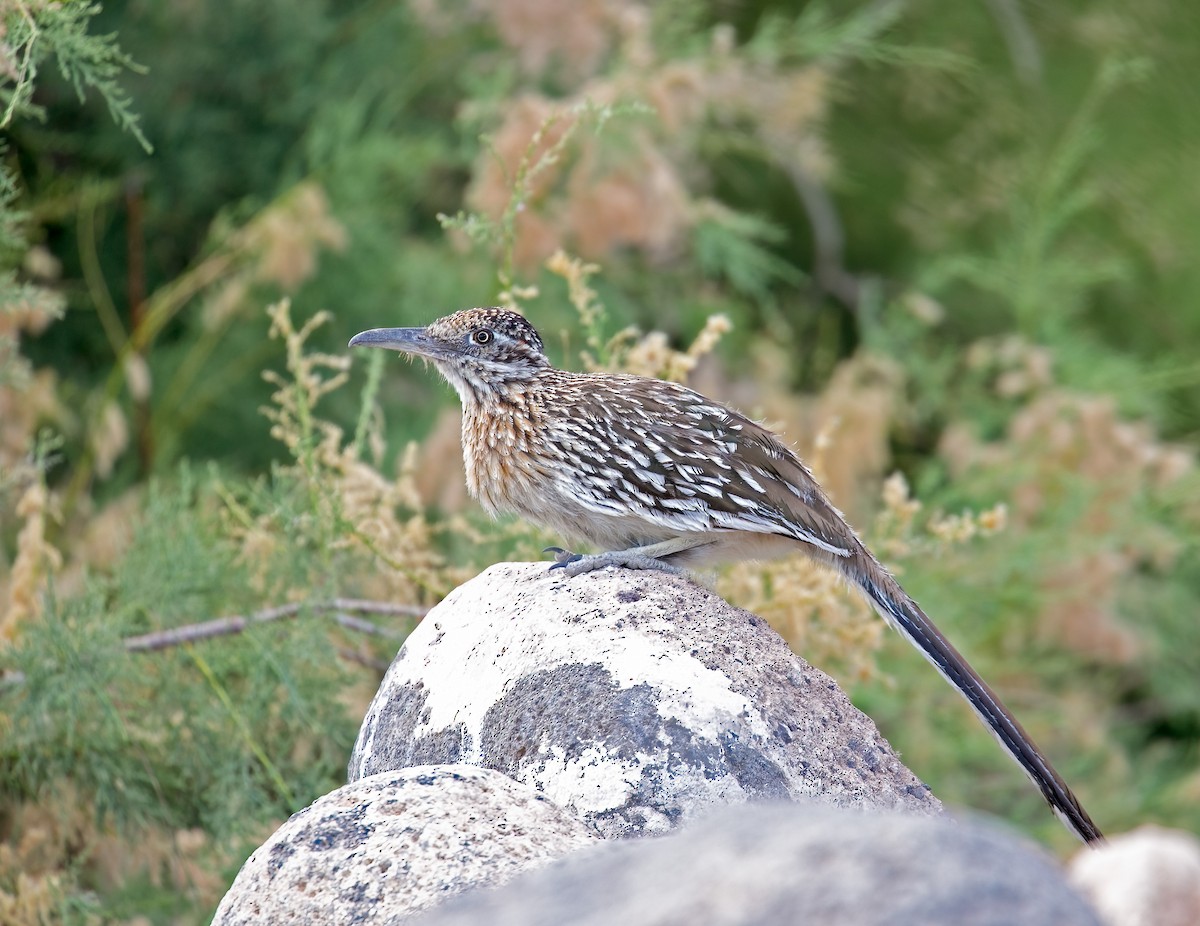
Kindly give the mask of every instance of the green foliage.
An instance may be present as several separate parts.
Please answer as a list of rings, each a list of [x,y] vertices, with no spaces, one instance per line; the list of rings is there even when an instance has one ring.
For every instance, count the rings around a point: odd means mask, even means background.
[[[341,357],[327,361],[302,349],[321,316],[295,330],[285,303],[273,309],[272,321],[287,350],[288,376],[274,376],[273,432],[293,453],[293,464],[252,482],[231,478],[212,465],[203,476],[186,465],[169,480],[151,482],[132,524],[108,523],[106,531],[130,532],[123,554],[109,570],[82,576],[82,589],[60,597],[51,582],[42,611],[0,655],[0,716],[5,718],[0,750],[0,787],[14,806],[63,803],[91,821],[76,838],[80,845],[64,850],[77,890],[99,882],[93,858],[109,832],[156,845],[162,833],[199,831],[219,845],[240,845],[267,821],[279,820],[339,785],[358,721],[343,699],[355,673],[346,667],[346,651],[373,663],[391,651],[403,630],[384,627],[381,647],[338,651],[334,611],[319,603],[352,586],[349,578],[386,568],[362,526],[349,520],[341,495],[358,487],[339,485],[340,467],[356,458],[339,456],[340,431],[315,416],[321,395],[340,384]],[[176,882],[173,889],[192,892],[192,904],[181,908],[169,889],[154,888],[132,907],[122,891],[115,891],[99,910],[106,915],[211,906],[218,899]],[[238,635],[145,647],[130,642],[236,615],[248,615]],[[167,845],[130,861],[130,877],[158,880],[157,866],[166,864]],[[115,539],[101,532],[88,541],[103,547]],[[280,600],[298,602],[276,615]],[[416,559],[417,550],[394,551]]]
[[[786,241],[786,234],[779,226],[755,216],[721,210],[699,222],[694,231],[695,258],[701,271],[713,278],[726,280],[735,293],[760,301],[766,301],[779,286],[798,286],[806,276],[791,262],[779,256],[770,246]]]
[[[86,3],[27,3],[20,0],[6,0],[0,7],[0,20],[3,26],[0,53],[6,66],[0,74],[0,131],[11,131],[17,119],[44,119],[45,110],[34,102],[34,90],[42,63],[53,55],[61,73],[83,101],[86,89],[94,89],[107,106],[113,120],[150,150],[127,96],[117,81],[121,73],[136,66],[117,46],[115,37],[90,34],[88,29],[101,7]],[[60,317],[62,309],[60,296],[31,281],[18,279],[17,270],[27,251],[25,228],[30,218],[19,207],[21,191],[8,144],[0,144],[0,243],[0,313],[47,319]],[[8,323],[0,326],[0,384],[20,385],[28,377],[29,367],[17,354],[17,341]]]
[[[1100,195],[1087,171],[1088,160],[1100,142],[1095,121],[1106,99],[1121,86],[1146,75],[1145,62],[1106,62],[1091,89],[1048,152],[1033,151],[1018,182],[1006,219],[1007,226],[992,254],[953,254],[931,263],[920,282],[926,291],[939,295],[956,282],[965,283],[997,300],[1011,312],[1018,331],[1038,341],[1058,344],[1076,335],[1072,328],[1098,288],[1129,278],[1129,269],[1118,256],[1094,257],[1086,240],[1079,246],[1090,218],[1094,219]]]
[[[5,784],[15,795],[37,796],[47,783],[66,777],[95,798],[97,810],[127,823],[153,822],[176,827],[202,825],[222,834],[265,811],[278,816],[296,809],[296,791],[338,776],[353,728],[333,696],[344,682],[343,671],[321,640],[325,629],[312,617],[247,631],[243,637],[198,648],[185,646],[150,655],[126,653],[122,638],[253,608],[247,576],[221,527],[218,513],[203,501],[212,489],[184,469],[176,486],[152,485],[128,554],[109,577],[90,579],[86,591],[61,602],[55,598],[44,616],[5,658],[24,673],[24,683],[5,691],[13,727],[5,741]],[[299,741],[309,742],[304,762],[281,773],[269,756],[285,763]],[[91,761],[80,763],[83,751],[93,754]]]
[[[6,669],[19,669],[24,679],[0,691],[3,712],[9,719],[0,751],[0,784],[11,802],[54,802],[66,783],[87,802],[101,831],[112,826],[137,841],[139,831],[200,829],[221,841],[238,839],[265,819],[281,819],[339,784],[357,723],[337,698],[346,685],[347,671],[327,642],[329,629],[319,616],[303,612],[290,621],[250,628],[237,637],[142,654],[125,652],[121,638],[251,609],[257,603],[246,574],[210,502],[212,485],[184,469],[175,486],[152,485],[129,552],[110,575],[89,579],[85,590],[66,599],[51,598],[43,615],[2,658]],[[296,579],[306,561],[294,552],[276,562]],[[94,876],[85,862],[79,874],[85,884]]]
[[[0,84],[0,103],[4,110],[0,118],[0,128],[7,128],[18,115],[44,117],[44,111],[33,102],[33,92],[41,64],[51,55],[55,56],[61,74],[71,85],[82,103],[87,89],[94,89],[104,101],[114,122],[121,128],[133,134],[148,152],[153,149],[141,131],[129,97],[118,81],[126,70],[138,68],[133,60],[118,48],[115,35],[96,36],[88,31],[93,19],[100,13],[101,5],[80,2],[64,3],[26,3],[19,0],[8,0],[3,7],[5,56],[11,67]]]
[[[970,66],[969,59],[947,49],[917,46],[906,42],[896,43],[885,38],[887,32],[904,15],[904,3],[900,0],[890,0],[865,5],[845,15],[834,16],[824,3],[808,3],[796,17],[773,12],[763,17],[745,46],[746,55],[771,67],[788,60],[837,62],[852,60],[874,64],[921,66],[947,70],[962,70]]]

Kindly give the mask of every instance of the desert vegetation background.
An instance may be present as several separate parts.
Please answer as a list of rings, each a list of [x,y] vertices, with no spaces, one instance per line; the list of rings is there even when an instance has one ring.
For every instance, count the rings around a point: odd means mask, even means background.
[[[111,0],[105,3],[0,0],[0,922],[17,923],[204,923],[246,855],[288,815],[339,784],[361,714],[406,631],[455,585],[502,558],[536,559],[549,538],[517,523],[487,521],[466,497],[459,466],[455,398],[432,373],[377,351],[351,355],[344,342],[366,327],[420,324],[460,307],[504,303],[527,313],[562,366],[629,370],[683,380],[783,430],[915,597],[1001,693],[1109,832],[1153,822],[1200,831],[1200,148],[1200,9],[1180,2],[933,0],[866,2],[619,0]],[[765,615],[803,657],[836,676],[943,801],[995,813],[1063,854],[1073,845],[1035,793],[942,679],[825,572],[792,560],[727,569],[713,580],[732,601]]]

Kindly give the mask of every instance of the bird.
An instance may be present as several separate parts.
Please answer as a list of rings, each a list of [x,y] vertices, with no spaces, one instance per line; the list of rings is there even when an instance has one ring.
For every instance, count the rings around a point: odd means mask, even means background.
[[[459,311],[417,328],[376,328],[354,335],[348,346],[391,349],[431,363],[456,391],[462,403],[462,447],[469,493],[492,515],[512,513],[574,542],[582,541],[604,551],[586,556],[553,546],[554,568],[573,576],[609,566],[679,572],[729,561],[761,559],[801,552],[836,571],[862,593],[884,620],[908,639],[965,700],[1038,789],[1063,824],[1084,843],[1098,843],[1104,837],[1066,783],[999,698],[860,539],[803,462],[781,437],[740,413],[678,383],[627,374],[565,371],[551,365],[538,332],[521,313],[493,306]]]

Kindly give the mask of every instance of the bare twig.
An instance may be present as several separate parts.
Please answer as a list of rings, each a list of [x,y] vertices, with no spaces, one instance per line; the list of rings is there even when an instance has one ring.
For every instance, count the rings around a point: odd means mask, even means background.
[[[1036,38],[1021,9],[1020,0],[985,0],[985,4],[995,20],[1005,40],[1017,77],[1028,86],[1037,86],[1041,81],[1043,69],[1041,52]]]
[[[123,642],[124,648],[129,652],[140,652],[155,651],[208,638],[233,634],[241,632],[251,621],[245,617],[233,616],[195,624],[183,626],[127,638]],[[295,613],[294,609],[288,614],[279,613],[276,617],[288,616]]]
[[[337,651],[339,656],[344,659],[376,670],[380,672],[386,672],[390,665],[387,661],[374,658],[354,650],[342,647],[339,647]]]
[[[125,650],[131,653],[152,652],[211,638],[239,633],[251,625],[292,617],[306,609],[322,613],[332,613],[333,620],[343,629],[388,639],[402,639],[406,634],[393,628],[382,626],[345,612],[349,611],[416,618],[423,617],[429,610],[425,607],[368,600],[337,598],[325,601],[292,603],[264,609],[245,615],[234,615],[125,638],[122,642]],[[386,671],[390,663],[340,646],[337,651],[340,657],[378,671]],[[0,691],[21,686],[26,682],[26,674],[18,670],[0,671]]]
[[[358,617],[339,612],[334,614],[334,621],[346,629],[366,634],[379,636],[390,639],[402,639],[406,634],[388,627],[384,627]]]
[[[360,599],[335,598],[327,602],[318,602],[312,606],[325,610],[342,610],[399,616],[422,617],[428,612],[428,608],[421,606],[406,604],[398,604]]]
[[[860,308],[861,281],[844,267],[844,231],[835,205],[829,191],[798,164],[793,162],[785,166],[809,219],[813,237],[813,279],[820,290],[834,297],[853,314]]]
[[[5,670],[0,676],[0,690],[12,687],[18,687],[24,684],[26,680],[25,673],[18,670]]]
[[[341,612],[348,611],[410,617],[421,617],[429,610],[420,606],[397,604],[366,600],[340,598],[327,601],[293,603],[260,610],[247,616],[237,615],[162,630],[124,639],[123,644],[127,652],[150,652],[200,640],[239,633],[251,625],[292,617],[304,609],[320,612],[335,612],[334,617],[339,625],[350,630],[398,639],[403,634]]]

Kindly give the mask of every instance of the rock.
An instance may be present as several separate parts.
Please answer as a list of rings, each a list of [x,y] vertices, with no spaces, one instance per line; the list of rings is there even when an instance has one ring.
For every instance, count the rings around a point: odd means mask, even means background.
[[[214,926],[239,926],[302,923],[392,924],[457,892],[479,885],[503,883],[521,871],[544,864],[597,840],[584,826],[540,795],[498,773],[469,766],[423,766],[369,776],[330,793],[294,815],[246,861],[215,915]]]
[[[614,926],[652,926],[687,923],[691,926],[786,926],[811,923],[865,926],[1101,926],[1095,915],[1069,885],[1053,860],[1031,844],[983,823],[890,813],[864,814],[815,805],[781,804],[722,809],[707,820],[661,838],[605,843],[518,878],[498,890],[474,891],[414,919],[412,926]]]
[[[925,785],[903,766],[873,725],[825,675],[799,659],[764,621],[686,579],[663,573],[608,569],[569,579],[542,564],[497,564],[453,592],[426,616],[398,653],[363,721],[349,766],[350,780],[388,770],[429,763],[465,763],[495,769],[536,789],[607,837],[664,833],[704,808],[756,799],[812,799],[838,806],[937,814],[941,807]]]
[[[1200,841],[1190,833],[1153,826],[1144,826],[1130,833],[1117,836],[1095,849],[1084,849],[1076,854],[1069,867],[1070,881],[1093,903],[1107,926],[1194,926],[1200,922]]]

